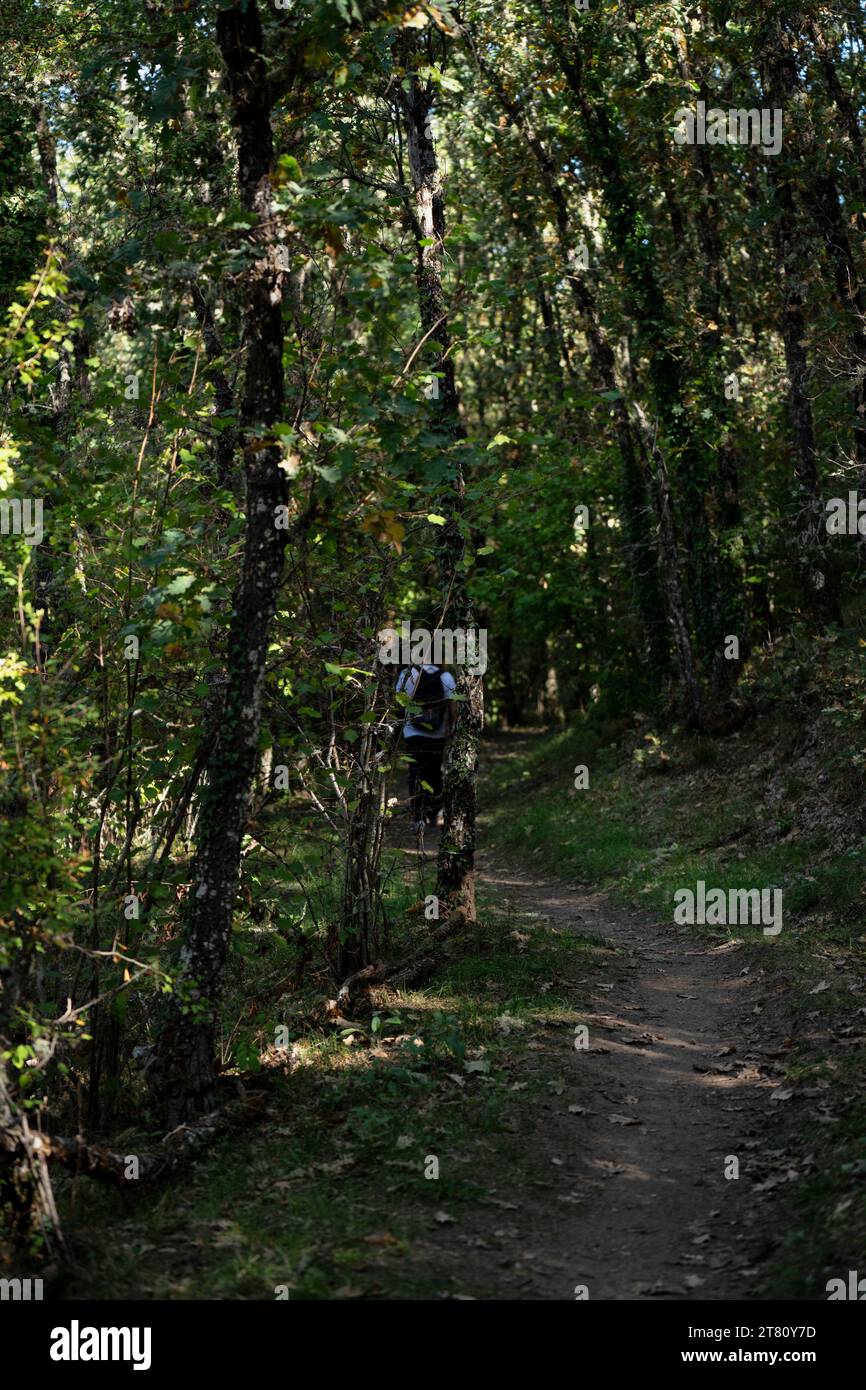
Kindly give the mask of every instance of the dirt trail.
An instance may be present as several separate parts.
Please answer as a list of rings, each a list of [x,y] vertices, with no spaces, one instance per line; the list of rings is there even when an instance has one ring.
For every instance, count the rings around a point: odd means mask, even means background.
[[[503,870],[481,855],[480,876],[499,891],[501,906],[537,914],[555,929],[592,931],[612,945],[610,971],[576,983],[577,1007],[587,1000],[588,1051],[578,1051],[563,1027],[527,1049],[527,1072],[566,1079],[565,1092],[530,1107],[519,1137],[551,1184],[502,1182],[489,1190],[493,1217],[480,1208],[459,1230],[432,1237],[427,1252],[432,1264],[471,1297],[572,1300],[577,1286],[585,1285],[590,1299],[727,1299],[747,1297],[760,1261],[771,1249],[768,1195],[756,1193],[767,1128],[777,1119],[770,1097],[780,1066],[766,1061],[779,1046],[766,1047],[768,1018],[759,1022],[746,948],[731,942],[706,942],[672,925],[656,925],[644,914],[616,908],[605,898],[534,874]],[[724,1178],[728,1155],[739,1158],[740,1179]]]

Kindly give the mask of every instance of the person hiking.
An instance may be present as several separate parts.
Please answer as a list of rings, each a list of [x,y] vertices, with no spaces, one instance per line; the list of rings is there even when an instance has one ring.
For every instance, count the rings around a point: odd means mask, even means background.
[[[452,732],[455,708],[450,699],[456,691],[456,682],[453,676],[436,665],[424,662],[404,669],[397,680],[396,689],[410,697],[413,705],[421,708],[406,712],[403,727],[404,751],[411,760],[408,767],[410,817],[416,831],[423,831],[424,824],[435,825],[442,802],[442,763],[446,740]]]

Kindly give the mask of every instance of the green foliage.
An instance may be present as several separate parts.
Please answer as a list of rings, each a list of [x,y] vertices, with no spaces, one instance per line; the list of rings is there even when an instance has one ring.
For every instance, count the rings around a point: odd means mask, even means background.
[[[838,731],[827,768],[860,786],[866,753],[859,537],[820,538],[846,627],[830,622],[801,557],[803,461],[790,415],[792,352],[806,352],[813,508],[857,485],[865,468],[863,150],[851,137],[862,103],[862,14],[847,2],[822,17],[823,37],[780,4],[731,19],[728,6],[540,5],[534,0],[474,0],[458,21],[447,6],[384,9],[342,0],[298,0],[288,12],[258,5],[274,155],[258,221],[238,194],[242,145],[216,25],[225,7],[100,1],[90,6],[13,2],[0,35],[0,498],[43,502],[44,536],[0,535],[0,968],[0,1048],[15,1100],[76,1126],[98,1135],[145,1103],[134,1052],[154,1046],[163,996],[177,990],[190,1017],[219,1009],[227,1068],[255,1072],[268,1038],[255,1001],[263,959],[291,978],[310,968],[325,991],[360,933],[380,956],[412,896],[382,852],[381,825],[404,809],[397,727],[408,704],[377,657],[377,633],[393,622],[436,628],[459,582],[491,639],[486,711],[491,724],[566,726],[521,768],[534,791],[562,773],[562,761],[640,727],[633,769],[641,796],[675,796],[681,775],[715,767],[715,733],[751,709],[811,711]],[[181,954],[202,827],[226,814],[224,785],[204,772],[224,728],[228,633],[248,535],[246,490],[264,450],[278,451],[288,490],[286,569],[269,635],[257,777],[249,808],[224,1001],[198,998]],[[634,785],[611,779],[604,819],[570,791],[567,804],[536,798],[502,830],[505,841],[659,902],[675,876],[699,869],[704,847],[671,840],[658,852],[635,810]],[[795,54],[793,86],[779,163],[749,144],[683,149],[672,139],[676,110],[699,99],[747,109],[764,104],[761,77],[778,18]],[[284,409],[265,431],[250,426],[244,297],[267,263],[280,269],[270,305],[281,327]],[[428,98],[445,240],[422,235],[398,99],[417,80]],[[839,868],[788,863],[788,851],[763,845],[754,865],[791,872],[792,902],[820,911],[839,887]],[[463,1062],[465,1023],[443,1004],[414,1022],[436,1064]],[[441,264],[448,340],[422,328],[418,294],[430,252]],[[691,743],[667,732],[688,705],[683,646],[691,651],[705,728]],[[340,1051],[391,1038],[403,1024],[383,1008]],[[440,409],[452,366],[461,392],[459,418]],[[722,658],[727,633],[740,636],[741,660]]]

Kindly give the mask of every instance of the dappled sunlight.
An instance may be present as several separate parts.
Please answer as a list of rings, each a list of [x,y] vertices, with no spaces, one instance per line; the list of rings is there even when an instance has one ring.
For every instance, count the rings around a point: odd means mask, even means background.
[[[608,1179],[614,1176],[627,1182],[631,1180],[647,1183],[655,1181],[654,1174],[633,1163],[620,1163],[609,1159],[599,1158],[594,1158],[588,1161],[588,1168],[604,1179]]]

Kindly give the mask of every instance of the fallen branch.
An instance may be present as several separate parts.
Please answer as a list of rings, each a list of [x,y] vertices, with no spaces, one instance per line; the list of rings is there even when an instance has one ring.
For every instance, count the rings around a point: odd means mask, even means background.
[[[181,1125],[164,1137],[157,1149],[149,1152],[119,1153],[103,1145],[88,1144],[81,1136],[71,1137],[55,1136],[13,1125],[0,1129],[0,1152],[7,1162],[36,1159],[41,1163],[56,1162],[74,1174],[113,1184],[126,1182],[151,1183],[162,1178],[196,1155],[201,1149],[212,1143],[219,1133],[238,1120],[235,1111],[212,1112],[194,1124]]]
[[[390,963],[374,962],[353,973],[342,984],[335,998],[328,1000],[323,1014],[328,1021],[345,1020],[351,1009],[354,997],[362,985],[365,993],[371,986],[385,984],[397,988],[403,988],[435,968],[436,958],[429,955],[431,947],[442,942],[469,923],[466,907],[461,906],[444,923],[427,934],[422,944],[400,961]]]

